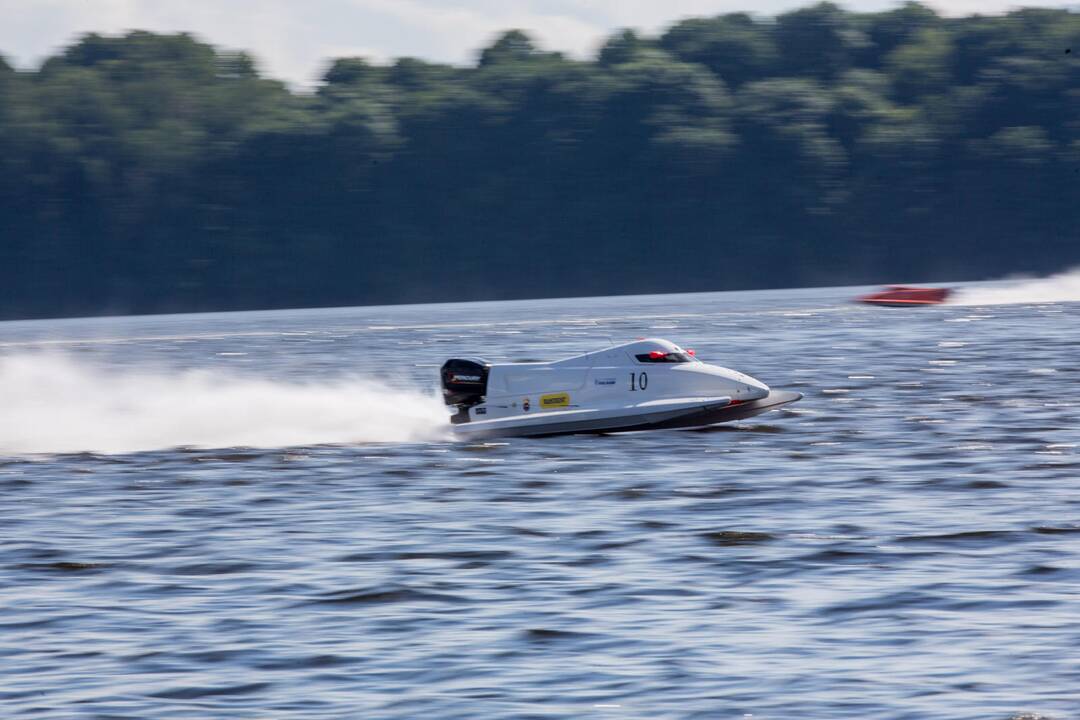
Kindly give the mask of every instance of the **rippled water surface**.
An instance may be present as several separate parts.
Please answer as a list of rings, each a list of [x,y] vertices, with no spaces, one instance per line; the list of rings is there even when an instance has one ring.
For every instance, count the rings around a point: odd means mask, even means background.
[[[854,288],[0,324],[0,678],[2,717],[71,718],[941,718],[1080,718],[1080,304],[1058,303],[892,310],[850,304]],[[434,394],[436,368],[447,356],[480,354],[492,360],[552,359],[640,336],[662,336],[697,350],[698,356],[806,395],[790,409],[714,429],[463,444],[444,438]]]

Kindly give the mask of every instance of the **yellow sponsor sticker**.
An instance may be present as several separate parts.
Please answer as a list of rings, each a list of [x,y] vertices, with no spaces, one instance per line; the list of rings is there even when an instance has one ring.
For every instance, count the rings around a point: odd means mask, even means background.
[[[568,392],[550,394],[541,396],[540,401],[540,407],[544,409],[561,408],[570,406],[570,396]]]

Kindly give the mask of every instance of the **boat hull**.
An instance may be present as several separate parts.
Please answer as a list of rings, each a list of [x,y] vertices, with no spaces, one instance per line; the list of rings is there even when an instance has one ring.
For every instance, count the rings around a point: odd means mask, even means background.
[[[909,307],[916,306],[939,305],[943,303],[943,300],[897,300],[866,298],[861,298],[860,302],[867,304],[889,307]]]
[[[568,412],[544,417],[509,418],[501,422],[466,423],[453,426],[453,433],[460,438],[481,439],[504,437],[543,437],[572,434],[613,433],[700,427],[749,418],[797,401],[802,398],[802,393],[771,389],[766,397],[744,402],[733,402],[728,398],[720,398],[695,404],[683,403],[672,406],[656,404],[603,412],[591,411]]]
[[[863,303],[887,307],[906,307],[936,305],[944,304],[952,292],[947,288],[927,288],[893,287],[883,291],[859,297],[858,301]]]

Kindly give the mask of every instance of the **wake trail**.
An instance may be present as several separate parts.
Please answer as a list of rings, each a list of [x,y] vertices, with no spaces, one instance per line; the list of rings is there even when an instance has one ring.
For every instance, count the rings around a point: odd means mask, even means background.
[[[174,373],[156,369],[113,370],[55,353],[22,353],[0,357],[0,454],[19,455],[89,452],[111,454],[185,447],[207,448],[244,447],[268,448],[341,443],[386,443],[436,440],[444,436],[448,414],[437,396],[416,390],[397,390],[364,378],[307,383],[243,377],[217,371],[197,370]]]
[[[979,287],[963,288],[957,291],[948,304],[963,305],[983,305],[1037,303],[1080,302],[1080,268],[1073,269],[1044,278],[1013,281],[1009,284],[1002,284],[995,287]]]

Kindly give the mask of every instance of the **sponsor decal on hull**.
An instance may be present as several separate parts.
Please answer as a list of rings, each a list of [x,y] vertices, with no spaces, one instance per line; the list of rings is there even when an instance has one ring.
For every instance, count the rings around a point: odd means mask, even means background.
[[[544,395],[540,397],[540,407],[544,409],[562,408],[570,406],[570,397],[569,393],[563,392]]]
[[[598,386],[612,386],[616,384],[616,378],[598,378],[594,380],[594,384]]]

